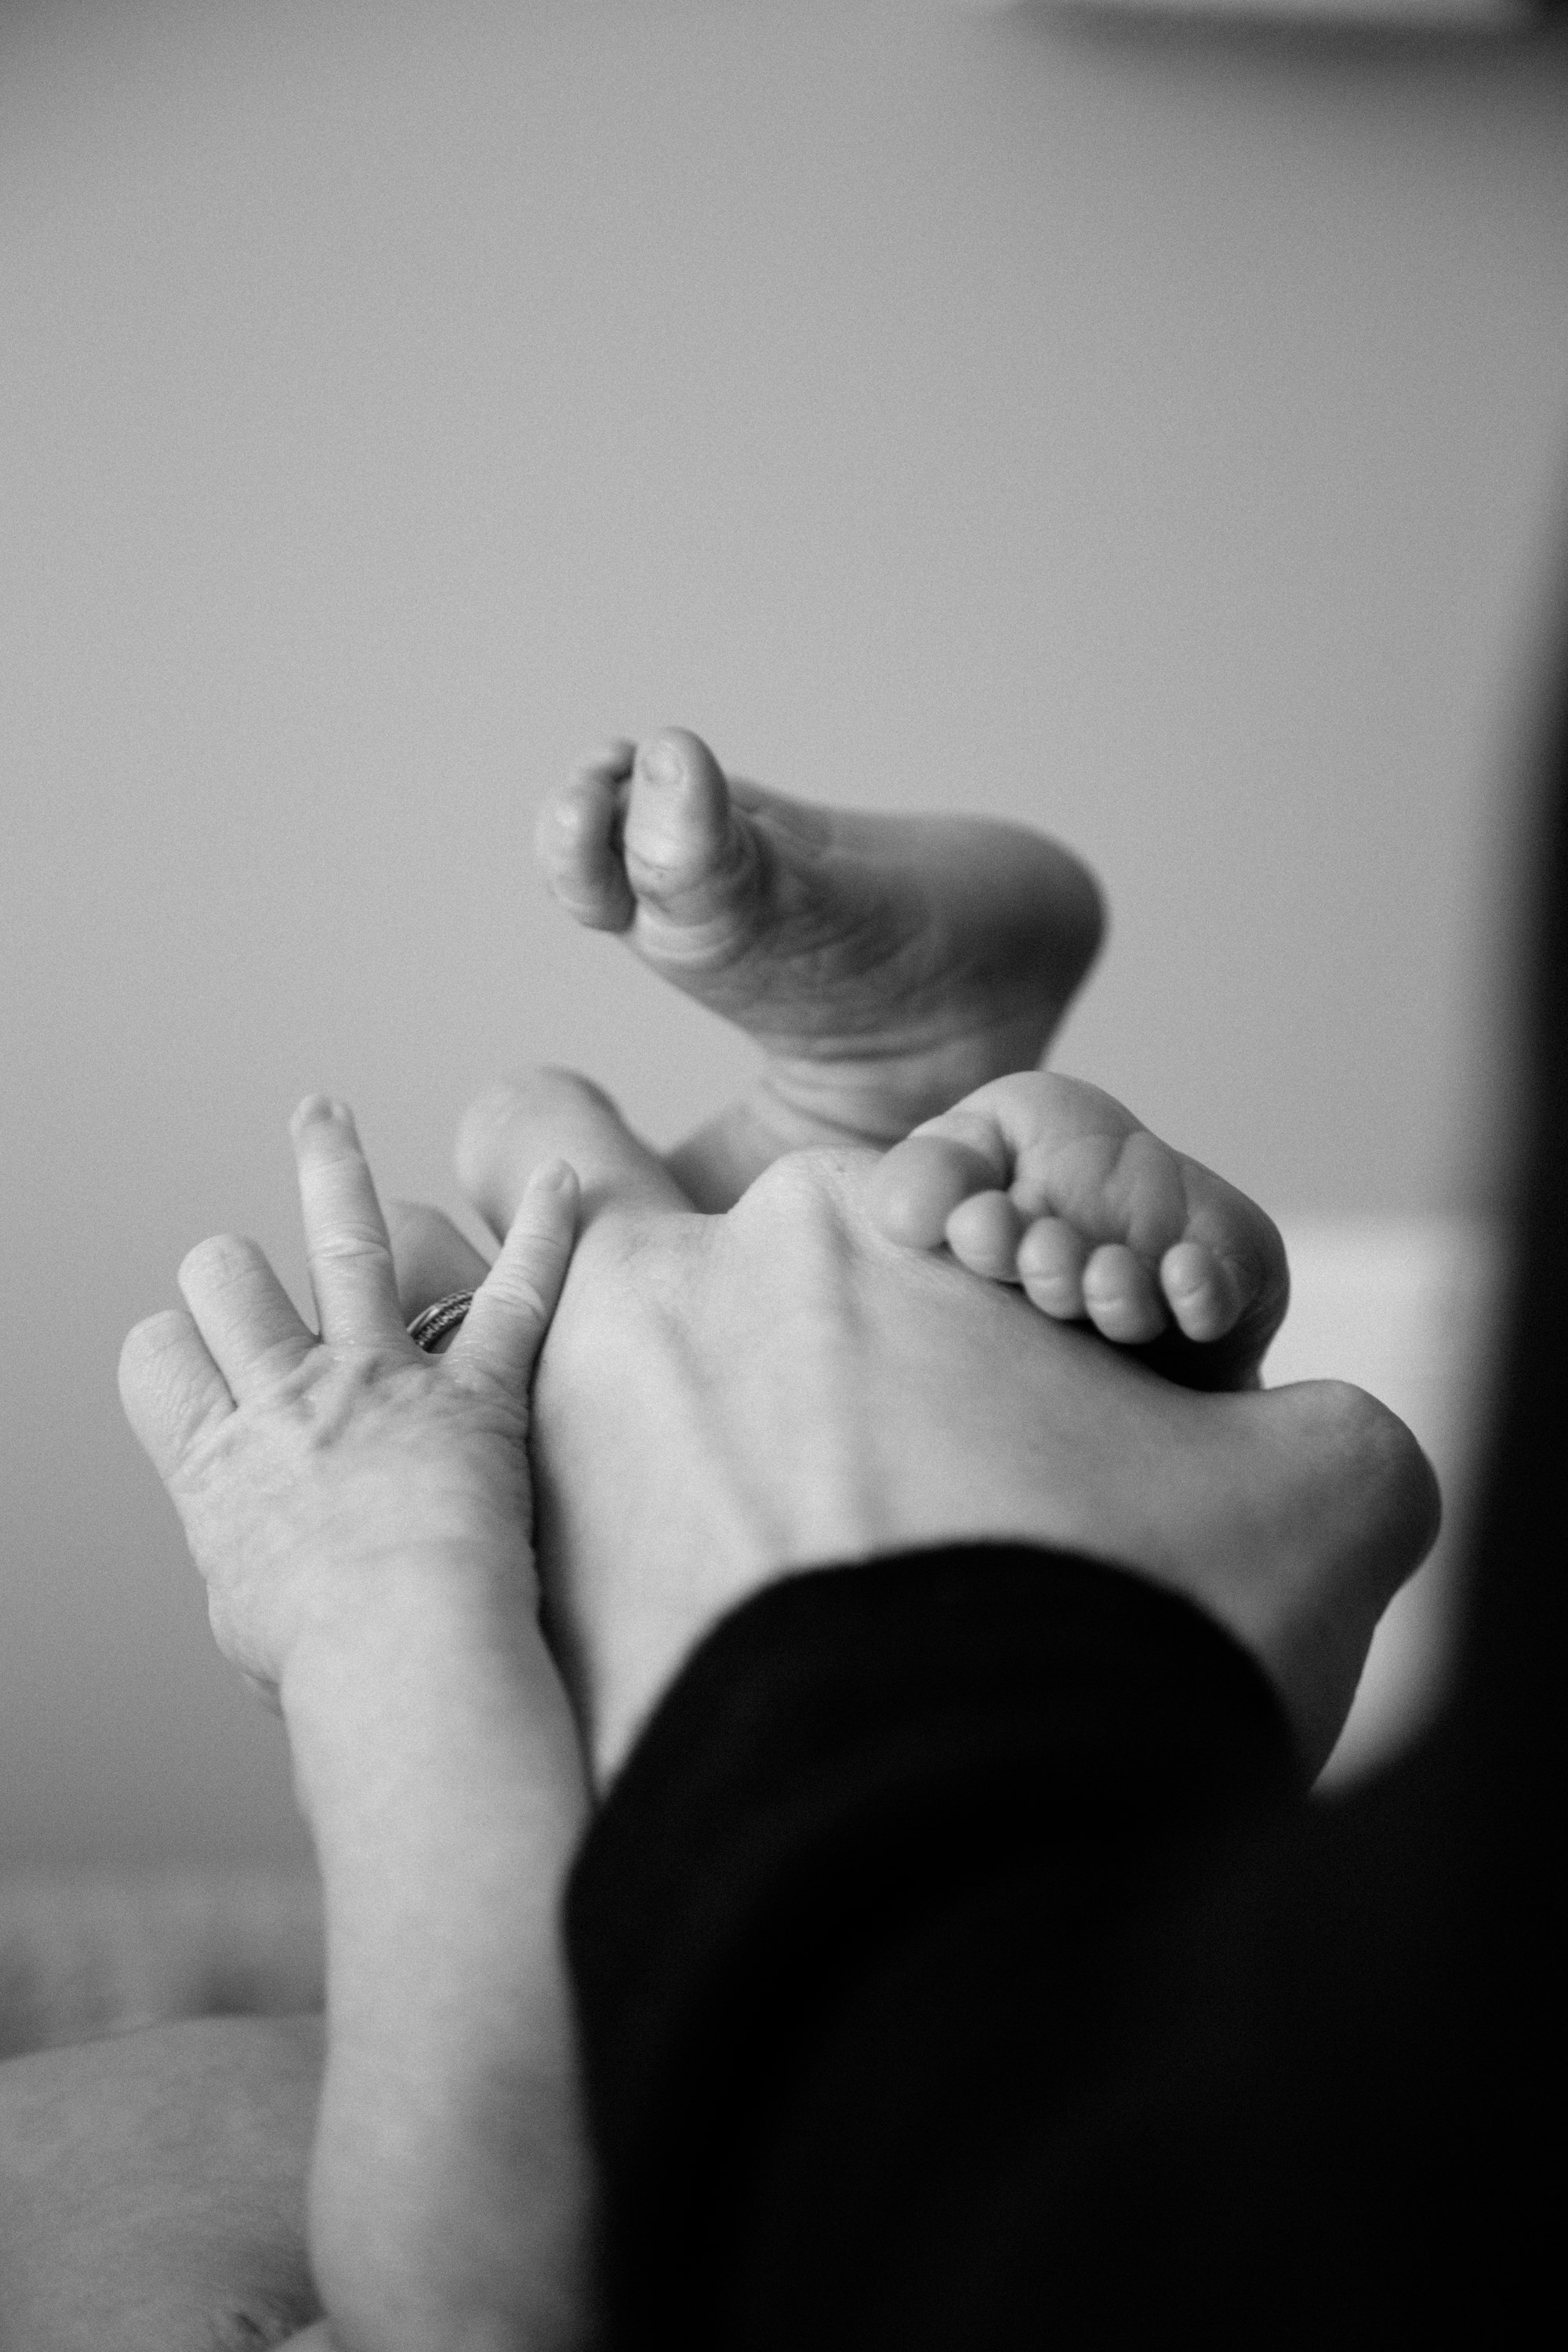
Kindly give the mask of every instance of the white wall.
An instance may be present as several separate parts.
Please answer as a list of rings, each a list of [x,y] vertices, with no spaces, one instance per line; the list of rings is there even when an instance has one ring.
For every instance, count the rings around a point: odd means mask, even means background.
[[[886,5],[476,0],[46,0],[0,8],[0,758],[4,759],[5,1557],[0,1586],[0,1847],[21,1858],[298,1853],[275,1731],[231,1693],[164,1504],[120,1424],[112,1366],[124,1327],[166,1297],[183,1249],[218,1225],[254,1231],[298,1276],[282,1120],[308,1086],[351,1097],[389,1190],[446,1196],[446,1139],[465,1096],[506,1063],[549,1055],[592,1068],[661,1137],[672,1136],[744,1067],[719,1031],[556,918],[528,876],[533,802],[583,741],[679,718],[743,768],[831,799],[996,808],[1062,831],[1107,878],[1116,931],[1061,1055],[1281,1210],[1443,1212],[1484,1199],[1496,1172],[1487,1096],[1519,714],[1533,703],[1568,442],[1568,46],[1551,41],[1384,44]]]

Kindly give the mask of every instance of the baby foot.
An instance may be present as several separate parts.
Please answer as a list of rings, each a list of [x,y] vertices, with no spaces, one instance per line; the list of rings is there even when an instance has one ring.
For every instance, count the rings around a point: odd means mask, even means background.
[[[918,1249],[947,1247],[963,1266],[993,1280],[1018,1284],[1037,1308],[1060,1320],[1088,1320],[1109,1341],[1151,1350],[1159,1370],[1192,1387],[1257,1387],[1261,1359],[1286,1310],[1289,1283],[1282,1241],[1260,1208],[1214,1173],[1157,1139],[1115,1098],[1091,1085],[1054,1074],[1024,1071],[986,1084],[889,1151],[869,1181],[870,1214],[890,1239]]]
[[[703,742],[673,729],[637,746],[619,740],[584,766],[545,810],[537,836],[540,860],[555,897],[584,926],[621,932],[645,963],[755,1038],[767,1058],[753,1093],[671,1156],[670,1167],[700,1207],[726,1207],[779,1152],[819,1142],[886,1144],[985,1080],[1036,1062],[1094,956],[1103,927],[1099,890],[1089,872],[1060,845],[1023,828],[992,820],[856,814],[814,805],[725,776]]]

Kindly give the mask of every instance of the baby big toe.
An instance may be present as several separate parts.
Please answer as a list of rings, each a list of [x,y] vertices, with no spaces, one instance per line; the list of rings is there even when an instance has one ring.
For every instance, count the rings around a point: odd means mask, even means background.
[[[680,904],[694,893],[705,900],[711,886],[723,889],[745,863],[745,839],[735,820],[727,782],[708,746],[686,730],[669,729],[639,746],[632,773],[625,828],[625,852],[630,879],[639,899],[663,910],[701,918],[712,910],[705,904],[692,909]]]
[[[1024,1227],[1021,1216],[1006,1194],[997,1189],[973,1193],[952,1211],[946,1223],[946,1240],[954,1256],[971,1272],[994,1281],[1016,1282],[1017,1252]]]
[[[1155,1339],[1166,1327],[1166,1317],[1152,1274],[1132,1250],[1121,1244],[1106,1244],[1093,1251],[1083,1272],[1083,1295],[1086,1314],[1103,1337],[1120,1345],[1142,1345]]]
[[[1208,1343],[1222,1338],[1235,1326],[1243,1305],[1234,1276],[1208,1247],[1193,1240],[1175,1244],[1164,1254],[1160,1269],[1161,1285],[1173,1316],[1183,1334],[1195,1342]]]
[[[907,1247],[927,1250],[938,1249],[948,1235],[951,1219],[970,1196],[994,1191],[998,1171],[977,1151],[937,1135],[916,1133],[892,1148],[873,1172],[867,1195],[873,1219],[889,1238]]]

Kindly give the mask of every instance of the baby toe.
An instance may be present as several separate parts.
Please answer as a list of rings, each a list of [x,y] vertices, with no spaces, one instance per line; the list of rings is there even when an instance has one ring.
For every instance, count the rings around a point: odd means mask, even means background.
[[[1045,1216],[1029,1224],[1019,1244],[1016,1262],[1016,1275],[1033,1306],[1058,1319],[1079,1320],[1085,1313],[1082,1277],[1091,1247],[1075,1227],[1061,1218]]]
[[[621,839],[625,773],[607,748],[605,757],[584,765],[548,803],[540,818],[535,838],[536,858],[553,896],[585,928],[624,931],[635,918],[636,902],[626,871]]]
[[[949,1139],[917,1133],[891,1149],[874,1171],[866,1194],[872,1217],[886,1235],[904,1246],[928,1250],[940,1248],[953,1213],[970,1196],[994,1190],[997,1172],[980,1153]]]
[[[1155,1339],[1166,1327],[1166,1315],[1150,1268],[1125,1244],[1105,1244],[1092,1252],[1083,1272],[1084,1311],[1103,1337],[1120,1345],[1142,1345]]]
[[[1024,1222],[1005,1192],[992,1190],[973,1193],[952,1212],[946,1223],[945,1238],[954,1256],[971,1272],[996,1282],[1016,1282],[1016,1259]]]
[[[1160,1264],[1160,1283],[1176,1324],[1186,1338],[1203,1344],[1219,1339],[1234,1328],[1241,1310],[1242,1302],[1235,1277],[1210,1248],[1195,1241],[1183,1241],[1166,1251]]]
[[[747,835],[735,819],[727,781],[709,746],[687,730],[668,729],[646,740],[637,750],[627,800],[624,839],[628,873],[639,900],[688,920],[704,919],[724,903],[748,871]]]

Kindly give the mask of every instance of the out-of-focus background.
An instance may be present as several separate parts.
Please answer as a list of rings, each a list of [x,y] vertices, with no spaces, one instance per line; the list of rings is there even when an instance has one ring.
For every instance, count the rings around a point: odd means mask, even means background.
[[[1298,1245],[1300,1302],[1277,1366],[1363,1378],[1407,1413],[1461,1487],[1512,1105],[1505,1045],[1531,727],[1552,662],[1550,592],[1568,517],[1568,43],[1562,35],[1373,37],[877,0],[6,0],[0,7],[0,953],[5,957],[0,1853],[14,1871],[130,1864],[253,1869],[302,1861],[279,1736],[217,1661],[170,1510],[120,1421],[113,1363],[127,1325],[166,1299],[184,1249],[216,1227],[247,1229],[300,1280],[284,1118],[308,1087],[349,1097],[387,1190],[453,1202],[447,1138],[468,1093],[508,1064],[549,1057],[588,1067],[667,1141],[742,1079],[745,1050],[554,910],[530,874],[537,799],[595,736],[685,721],[742,771],[834,802],[996,811],[1061,833],[1104,877],[1113,934],[1058,1053],[1276,1209]]]

